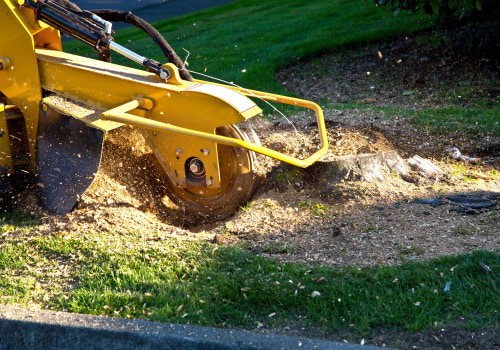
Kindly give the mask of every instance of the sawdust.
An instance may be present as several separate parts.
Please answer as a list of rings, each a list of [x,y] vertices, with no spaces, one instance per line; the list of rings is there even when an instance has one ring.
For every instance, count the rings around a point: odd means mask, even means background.
[[[480,197],[489,196],[499,201],[500,177],[495,168],[497,156],[483,157],[483,165],[469,164],[445,159],[445,149],[457,143],[419,132],[414,128],[399,121],[372,119],[373,123],[367,123],[368,115],[361,111],[350,113],[339,111],[330,111],[327,115],[330,121],[329,137],[330,151],[325,160],[341,156],[383,152],[395,150],[408,157],[417,154],[426,157],[443,170],[446,175],[439,179],[428,179],[417,173],[412,174],[414,181],[410,183],[396,174],[385,174],[386,182],[345,181],[339,183],[328,193],[319,190],[313,184],[298,188],[292,183],[279,187],[267,187],[241,212],[218,228],[234,241],[244,245],[256,253],[282,261],[296,261],[324,265],[359,266],[374,266],[398,264],[407,260],[421,261],[444,255],[464,253],[476,249],[498,250],[500,246],[500,235],[498,206],[469,214],[461,211],[445,197],[459,193]],[[414,200],[418,199],[443,198],[443,204],[438,206],[420,204]],[[282,136],[284,144],[289,137],[282,131],[272,136],[273,140]],[[441,158],[433,158],[440,152]],[[415,139],[422,142],[414,144]]]
[[[260,191],[246,206],[226,221],[213,223],[197,222],[186,216],[157,188],[159,175],[151,165],[153,155],[139,131],[130,127],[122,127],[111,132],[105,142],[101,167],[94,181],[73,211],[64,217],[47,215],[37,204],[35,188],[17,199],[18,210],[28,211],[41,218],[43,223],[39,229],[41,233],[64,231],[79,232],[155,232],[166,237],[171,236],[212,241],[215,236],[224,237],[223,244],[240,244],[258,254],[282,261],[296,261],[324,265],[361,266],[390,265],[409,260],[422,261],[438,256],[462,253],[477,249],[497,250],[500,245],[498,225],[498,207],[471,215],[453,211],[450,203],[436,207],[414,203],[414,198],[441,198],[458,193],[499,195],[500,177],[488,164],[477,165],[432,159],[437,141],[432,135],[422,134],[411,128],[404,135],[399,121],[384,120],[377,124],[366,124],[367,117],[362,110],[349,113],[333,110],[326,113],[330,148],[326,161],[334,157],[401,150],[391,138],[396,124],[399,129],[397,140],[400,144],[415,138],[427,141],[420,144],[419,153],[428,157],[448,175],[441,179],[427,179],[414,174],[418,180],[411,184],[395,174],[386,174],[386,182],[343,181],[339,183],[329,192],[320,191],[311,183],[297,187],[293,181],[277,179],[271,170],[279,165],[276,161],[259,155],[260,173],[268,176]],[[313,117],[299,114],[291,117],[297,132],[288,123],[257,120],[250,125],[256,130],[264,144],[299,157],[306,156],[318,148],[318,140]],[[411,154],[418,151],[409,144],[402,154]],[[440,145],[441,152],[448,145]]]

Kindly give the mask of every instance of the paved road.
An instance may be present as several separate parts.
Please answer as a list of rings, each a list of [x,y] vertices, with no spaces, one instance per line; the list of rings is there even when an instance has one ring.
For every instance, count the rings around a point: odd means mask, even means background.
[[[299,350],[382,350],[382,348],[352,344],[317,340],[298,337],[288,337],[269,334],[257,334],[249,332],[156,322],[115,318],[50,311],[36,310],[29,310],[0,305],[0,349],[61,350],[105,350],[128,349],[157,350],[278,350],[286,349]]]
[[[235,0],[73,0],[79,7],[86,10],[97,9],[113,9],[125,11],[131,11],[138,16],[150,22],[158,21],[188,13],[198,11],[215,6],[229,3]]]

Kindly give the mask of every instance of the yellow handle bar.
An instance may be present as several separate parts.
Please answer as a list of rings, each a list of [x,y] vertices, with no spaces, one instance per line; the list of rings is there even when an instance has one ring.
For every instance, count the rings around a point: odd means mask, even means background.
[[[308,108],[315,112],[318,129],[320,136],[320,149],[305,159],[299,159],[247,141],[232,138],[185,128],[133,115],[126,113],[136,108],[152,109],[152,101],[144,98],[138,98],[102,113],[99,117],[104,120],[109,120],[135,126],[158,131],[165,132],[175,133],[202,138],[226,145],[243,148],[271,157],[298,167],[306,168],[321,158],[327,151],[328,145],[326,129],[322,109],[316,104],[309,101],[278,95],[232,87],[230,88],[250,97],[257,97],[266,100]]]

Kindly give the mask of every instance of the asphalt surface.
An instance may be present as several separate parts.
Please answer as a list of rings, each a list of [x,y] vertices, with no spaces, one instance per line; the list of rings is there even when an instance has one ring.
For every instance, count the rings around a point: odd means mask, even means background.
[[[149,22],[153,22],[193,12],[203,10],[208,8],[233,2],[235,0],[139,0],[117,0],[113,1],[99,0],[73,0],[72,2],[79,6],[82,10],[103,9],[112,9],[124,11],[129,11]],[[116,28],[121,25],[115,25]]]
[[[6,306],[0,306],[0,349],[26,349],[47,350],[51,349],[66,350],[116,349],[179,350],[203,349],[220,350],[294,349],[355,350],[365,349],[370,350],[383,349],[375,347],[344,343],[315,340],[297,337],[287,337],[270,334],[257,334],[248,332],[155,322],[114,318],[50,311],[20,309]]]

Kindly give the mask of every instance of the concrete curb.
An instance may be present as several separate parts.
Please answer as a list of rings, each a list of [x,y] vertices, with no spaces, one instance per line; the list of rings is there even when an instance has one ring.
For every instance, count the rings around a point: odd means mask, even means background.
[[[13,349],[52,349],[71,350],[86,349],[175,349],[179,350],[196,349],[226,350],[233,349],[243,350],[258,349],[316,349],[349,350],[364,349],[373,350],[382,348],[366,346],[268,334],[258,334],[247,332],[155,322],[114,318],[50,311],[29,310],[4,306],[0,306],[0,350]]]

